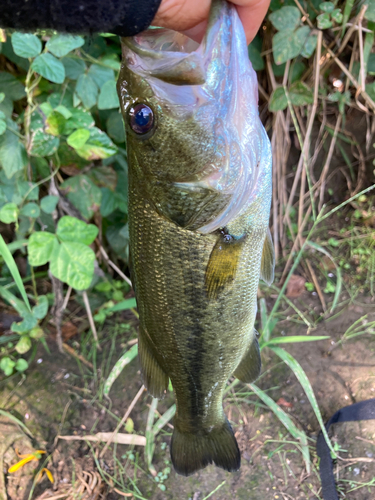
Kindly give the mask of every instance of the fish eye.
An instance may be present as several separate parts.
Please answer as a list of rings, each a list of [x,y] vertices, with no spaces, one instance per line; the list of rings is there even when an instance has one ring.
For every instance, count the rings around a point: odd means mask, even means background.
[[[154,124],[154,115],[152,109],[148,106],[142,103],[139,103],[130,108],[129,114],[130,122],[130,127],[136,134],[143,135],[150,131]]]

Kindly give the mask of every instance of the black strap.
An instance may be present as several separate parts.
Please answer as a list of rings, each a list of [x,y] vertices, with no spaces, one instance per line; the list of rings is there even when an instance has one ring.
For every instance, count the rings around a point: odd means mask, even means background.
[[[321,431],[317,440],[317,453],[320,459],[320,473],[322,488],[323,500],[339,500],[335,484],[333,469],[333,464],[329,448]],[[340,422],[367,420],[375,419],[375,398],[356,403],[340,409],[329,419],[325,426],[327,431],[332,424]]]

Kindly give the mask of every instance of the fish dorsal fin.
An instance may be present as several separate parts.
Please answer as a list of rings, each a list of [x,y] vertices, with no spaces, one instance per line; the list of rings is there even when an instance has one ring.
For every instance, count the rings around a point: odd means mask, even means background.
[[[205,277],[205,283],[208,296],[211,299],[216,299],[219,293],[232,283],[235,277],[242,251],[243,244],[245,240],[245,236],[237,239],[223,232],[220,235],[211,253],[207,266]]]
[[[274,279],[275,256],[273,244],[271,234],[268,228],[264,243],[262,256],[261,261],[261,265],[260,278],[264,280],[268,285],[271,285]]]

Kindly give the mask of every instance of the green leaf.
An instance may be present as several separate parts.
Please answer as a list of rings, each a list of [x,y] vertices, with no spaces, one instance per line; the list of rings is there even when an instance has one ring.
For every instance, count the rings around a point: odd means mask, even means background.
[[[6,130],[7,126],[5,114],[1,111],[0,112],[0,135],[4,134]]]
[[[289,79],[290,83],[293,83],[301,78],[306,68],[305,64],[300,61],[294,61],[291,66],[289,75]]]
[[[5,97],[0,104],[0,111],[4,113],[7,118],[12,118],[13,108],[14,107],[13,102],[10,98],[6,97]],[[5,95],[4,93],[1,94]]]
[[[90,132],[88,129],[80,128],[76,130],[73,133],[68,136],[67,141],[68,145],[76,149],[83,147],[85,143],[86,143],[90,136]]]
[[[298,8],[294,6],[286,6],[269,15],[269,19],[278,31],[282,31],[291,29],[294,30],[298,26],[300,22],[301,16],[300,12]]]
[[[59,198],[58,196],[51,195],[47,195],[41,199],[40,206],[43,212],[44,212],[48,214],[52,214],[56,208]]]
[[[47,314],[48,310],[48,300],[47,296],[43,295],[42,296],[38,296],[38,303],[32,308],[32,312],[33,316],[39,320],[43,319]]]
[[[12,359],[7,356],[4,357],[0,359],[0,368],[4,373],[6,376],[10,376],[13,372],[13,370],[16,364]]]
[[[36,219],[40,216],[40,210],[39,206],[35,203],[34,202],[30,202],[23,206],[20,211],[20,215]]]
[[[45,53],[36,57],[34,61],[32,62],[31,67],[34,71],[51,82],[60,84],[64,82],[65,76],[65,69],[63,64],[51,54]]]
[[[288,105],[288,103],[284,88],[285,87],[279,87],[275,89],[271,95],[269,103],[269,110],[273,112],[274,112],[286,109]]]
[[[58,57],[62,57],[67,55],[71,51],[84,45],[84,40],[81,36],[77,36],[69,34],[59,33],[60,34],[53,35],[48,41],[46,45],[47,50]]]
[[[11,326],[11,330],[19,334],[27,333],[31,329],[36,326],[37,322],[37,318],[31,313],[27,312],[23,317],[23,321],[17,323],[13,322]]]
[[[104,84],[108,81],[110,80],[114,81],[115,79],[115,75],[113,70],[109,68],[95,64],[92,64],[88,72],[88,74],[93,80],[99,88],[100,90]]]
[[[0,72],[0,92],[3,92],[7,97],[13,101],[19,100],[26,96],[24,85],[20,82],[11,74],[7,72]]]
[[[59,220],[56,233],[60,241],[67,242],[78,242],[83,244],[90,245],[94,241],[98,234],[98,227],[92,224],[88,224],[74,217],[68,216],[64,216]]]
[[[91,219],[95,212],[99,210],[101,202],[101,190],[92,182],[90,178],[85,175],[77,175],[66,180],[61,186],[62,190],[67,190],[67,194],[68,198],[81,213],[85,219]]]
[[[44,333],[43,329],[38,326],[37,326],[30,330],[29,335],[31,338],[36,339],[40,339],[44,337]]]
[[[60,60],[64,64],[66,78],[68,78],[72,80],[76,80],[80,77],[79,76],[86,72],[86,67],[85,62],[81,59],[69,57],[65,57]]]
[[[76,92],[83,104],[86,109],[89,109],[95,105],[97,101],[98,95],[99,90],[97,85],[93,79],[89,75],[83,74],[78,77],[76,88]]]
[[[112,53],[108,53],[103,56],[99,61],[112,69],[118,72],[121,68],[121,62],[120,62],[118,54]]]
[[[284,63],[288,60],[298,56],[305,44],[307,38],[310,33],[310,27],[304,26],[295,30],[289,29],[276,33],[273,38],[273,50],[275,62],[278,64]]]
[[[122,116],[119,112],[112,112],[108,118],[106,124],[106,129],[109,136],[118,143],[123,143],[125,140],[125,133],[124,124]]]
[[[78,108],[69,108],[69,110],[72,114],[71,118],[68,119],[65,125],[64,134],[68,135],[75,130],[79,128],[91,128],[94,124],[94,120],[92,116],[88,111]]]
[[[301,51],[301,55],[306,58],[310,58],[315,51],[317,44],[317,35],[309,35],[307,38],[305,43]]]
[[[367,66],[368,70],[368,73],[373,76],[375,75],[375,53],[371,53],[370,52]]]
[[[44,232],[35,232],[30,236],[28,246],[28,259],[31,266],[40,266],[46,264],[50,260],[53,253],[57,253],[59,244],[54,234],[48,232],[42,231]]]
[[[18,127],[12,120],[8,120],[7,123],[8,128],[0,137],[0,167],[3,167],[5,176],[9,179],[17,172],[23,169],[27,163],[27,155],[24,146],[16,134],[11,131],[18,133]]]
[[[39,55],[42,49],[42,45],[40,39],[36,35],[17,32],[12,34],[11,41],[14,53],[20,57],[27,58],[31,58],[35,57]]]
[[[53,255],[50,264],[50,270],[53,275],[73,288],[77,290],[82,290],[86,289],[90,286],[94,273],[94,267],[95,255],[92,249],[85,244],[74,242],[62,242],[59,247],[59,251]]]
[[[15,305],[14,307],[18,305],[16,309],[22,315],[22,310],[27,311],[31,310],[27,295],[18,268],[10,251],[3,238],[0,233],[0,252],[7,266],[10,271],[20,293],[24,301],[24,305],[20,300],[15,297],[8,291],[0,286],[1,294],[5,299],[6,297],[11,304],[12,300]]]
[[[62,115],[66,120],[70,119],[73,115],[72,114],[66,106],[62,104],[60,104],[56,107],[55,111],[56,111]]]
[[[103,188],[101,189],[102,195],[102,200],[100,208],[100,212],[103,217],[107,217],[109,215],[114,212],[114,211],[117,207],[117,202],[116,197],[114,192],[107,188]]]
[[[341,9],[334,9],[331,13],[331,18],[338,24],[340,24],[342,22],[343,18],[343,14],[341,13]]]
[[[5,94],[2,92],[0,92],[0,103],[1,103],[3,102],[5,98]]]
[[[46,120],[46,125],[45,132],[54,136],[59,136],[63,134],[64,129],[66,120],[62,114],[60,112],[56,111],[52,111],[48,116]]]
[[[58,148],[60,143],[60,138],[46,133],[39,129],[32,135],[32,145],[30,153],[33,156],[41,157],[50,156],[56,152]]]
[[[248,47],[248,53],[252,66],[255,71],[260,71],[264,69],[265,65],[264,66],[264,61],[259,50],[258,49],[253,43],[250,43]]]
[[[333,11],[335,7],[334,3],[327,1],[328,2],[324,2],[319,5],[320,10],[324,12],[329,13]]]
[[[25,371],[28,367],[29,366],[27,361],[25,359],[21,358],[19,358],[16,363],[15,365],[15,369],[19,372],[21,372]]]
[[[330,17],[328,13],[325,13],[318,16],[317,15],[318,28],[322,30],[330,28],[334,25],[333,24],[330,19]]]
[[[31,342],[30,338],[28,336],[24,335],[25,336],[22,336],[18,342],[15,347],[16,351],[20,354],[23,354],[29,351],[32,345]]]
[[[0,221],[4,223],[4,224],[8,224],[17,222],[18,219],[18,215],[19,211],[17,205],[14,203],[6,203],[0,210]]]
[[[105,82],[101,89],[98,101],[98,109],[102,110],[107,109],[119,108],[120,105],[116,87],[116,83],[114,80],[110,80]]]
[[[372,22],[375,22],[375,1],[373,0],[366,0],[364,4],[368,6],[368,7],[365,13],[364,17],[368,20]]]
[[[86,143],[81,147],[76,149],[77,154],[83,158],[87,160],[94,160],[107,158],[113,155],[117,152],[117,148],[112,142],[108,136],[101,130],[93,126],[90,130],[90,136]]]
[[[314,100],[313,97],[313,93],[311,89],[304,83],[300,81],[293,83],[289,89],[289,94],[292,105],[299,106],[310,104],[312,104]]]

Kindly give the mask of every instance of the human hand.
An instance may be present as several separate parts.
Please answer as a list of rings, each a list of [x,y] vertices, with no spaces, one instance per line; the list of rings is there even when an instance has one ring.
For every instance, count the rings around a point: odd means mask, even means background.
[[[161,4],[152,24],[174,30],[178,31],[182,31],[195,40],[201,41],[205,32],[208,17],[211,4],[211,0],[162,0]],[[271,0],[231,0],[232,3],[236,5],[238,13],[243,24],[248,44],[254,38],[267,12]]]

